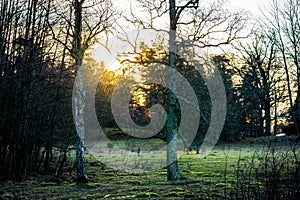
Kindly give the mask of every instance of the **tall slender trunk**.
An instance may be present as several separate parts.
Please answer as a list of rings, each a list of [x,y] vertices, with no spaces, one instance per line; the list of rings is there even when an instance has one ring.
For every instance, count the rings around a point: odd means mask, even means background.
[[[270,100],[266,102],[265,107],[265,124],[266,122],[265,127],[266,125],[265,132],[265,136],[270,136],[271,134],[271,113],[270,104]]]
[[[275,94],[274,101],[274,134],[272,135],[276,135],[278,132],[278,122],[277,109],[278,111],[277,104],[277,97],[278,99],[277,94],[277,87],[275,84],[275,89],[274,96]]]
[[[75,22],[72,54],[75,59],[76,69],[77,72],[74,89],[74,106],[75,122],[77,134],[76,156],[77,178],[77,183],[88,183],[88,178],[85,166],[84,155],[84,148],[85,126],[85,122],[84,118],[85,114],[85,101],[86,95],[84,79],[83,59],[84,53],[84,48],[82,44],[82,8],[84,1],[75,0],[74,6],[75,10]]]
[[[293,100],[291,87],[291,83],[290,78],[288,65],[285,53],[285,50],[283,46],[282,48],[284,49],[280,49],[283,56],[284,66],[287,80],[288,94],[290,106],[291,109],[293,106]],[[299,128],[297,120],[297,113],[296,115],[292,109],[291,116],[292,114],[292,120],[294,121],[295,129],[296,127],[296,132],[298,136],[298,140],[300,136],[299,135]],[[298,89],[298,95],[299,93],[299,87]]]
[[[75,120],[77,135],[76,156],[77,178],[77,183],[84,183],[88,182],[88,178],[85,166],[84,155],[84,145],[85,127],[85,123],[84,119],[85,111],[84,113],[85,107],[85,97],[86,99],[84,80],[83,69],[82,65],[78,65],[77,72],[77,73],[74,90],[74,108]]]
[[[270,85],[267,80],[266,76],[263,76],[264,87],[265,95],[264,93],[265,102],[264,100],[265,116],[265,126],[264,135],[266,136],[270,136],[271,134],[271,104],[270,89]]]
[[[177,138],[178,126],[177,119],[175,111],[177,102],[174,94],[176,89],[176,78],[174,74],[171,74],[169,78],[173,80],[169,81],[173,84],[172,87],[173,93],[169,91],[167,95],[167,102],[166,109],[168,114],[167,119],[166,125],[167,135],[167,176],[168,180],[178,180],[182,179],[182,175],[181,175],[177,160]],[[169,0],[170,12],[170,30],[169,37],[170,35],[169,48],[169,64],[171,68],[176,68],[175,64],[176,60],[176,27],[177,23],[176,14],[176,7],[175,0]]]
[[[283,58],[285,72],[286,74],[287,82],[288,92],[290,107],[291,109],[293,106],[293,99],[291,85],[289,70],[288,62],[286,52],[286,48],[285,43],[283,40],[283,38],[281,32],[281,25],[280,23],[278,10],[277,8],[275,15],[276,25],[278,30],[279,42],[279,48]],[[297,91],[298,89],[297,95],[298,97],[299,91],[300,82],[299,75],[299,71],[300,67],[298,65],[297,58],[298,60],[297,49],[297,45],[295,50],[296,53],[294,58],[294,62],[297,68],[297,87],[298,85]],[[297,113],[296,114],[292,111],[291,113],[292,117],[296,130],[296,132],[298,136],[298,141],[300,138],[300,126],[299,128]],[[292,44],[296,44],[293,41],[296,41],[294,37],[292,41]],[[294,25],[295,24],[292,24],[292,28]],[[292,35],[295,36],[293,32]],[[300,115],[300,110],[299,113]],[[295,59],[296,57],[296,61]]]
[[[298,57],[299,52],[297,50],[297,46],[294,47],[295,55],[293,56],[294,58],[294,62],[297,69],[297,95],[295,105],[296,111],[294,123],[295,125],[297,137],[297,141],[300,141],[300,68],[299,64]]]
[[[299,6],[299,1],[295,0],[295,1],[291,0],[289,1],[290,5],[289,10],[290,12],[288,17],[288,21],[290,25],[290,34],[288,33],[289,37],[288,37],[292,45],[292,52],[294,53],[291,53],[293,61],[295,65],[297,73],[297,95],[295,105],[296,110],[295,119],[294,123],[295,123],[296,132],[297,136],[297,140],[300,141],[300,64],[299,60],[300,50],[299,46],[300,46],[299,40],[300,34],[299,29],[300,31],[300,18],[298,17],[293,17],[299,15],[300,5]]]

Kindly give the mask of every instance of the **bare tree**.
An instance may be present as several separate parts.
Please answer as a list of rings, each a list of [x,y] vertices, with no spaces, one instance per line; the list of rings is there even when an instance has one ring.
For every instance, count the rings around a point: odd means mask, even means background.
[[[1,143],[0,154],[0,176],[17,180],[22,180],[28,172],[38,171],[40,163],[44,161],[46,167],[48,158],[40,157],[41,150],[45,147],[45,143],[50,141],[45,140],[42,133],[50,126],[48,119],[51,115],[49,111],[51,106],[52,96],[52,89],[49,83],[54,80],[47,74],[51,69],[52,61],[48,59],[50,46],[47,42],[49,38],[47,34],[49,30],[47,26],[47,21],[49,17],[49,8],[50,2],[43,2],[36,0],[25,1],[21,0],[5,1],[0,1],[0,88],[0,114],[0,139]]]
[[[247,21],[247,15],[243,12],[239,12],[233,13],[223,8],[223,1],[220,1],[209,3],[207,7],[205,1],[202,5],[199,0],[193,0],[181,1],[180,4],[174,0],[147,1],[136,0],[142,5],[143,13],[148,14],[148,16],[139,17],[132,9],[128,16],[125,16],[126,20],[130,22],[139,28],[159,30],[164,31],[169,33],[169,41],[168,64],[171,68],[176,69],[175,63],[179,60],[176,50],[178,49],[178,41],[176,35],[182,35],[192,40],[195,40],[200,43],[202,48],[211,47],[218,47],[229,44],[236,39],[247,37],[242,35],[242,31]],[[176,142],[178,127],[178,116],[176,116],[175,112],[177,104],[175,95],[169,90],[164,91],[167,96],[166,106],[165,107],[168,115],[166,124],[167,138],[167,166],[168,180],[178,180],[182,178],[177,162]],[[168,26],[167,28],[160,22],[165,19],[168,19]],[[175,76],[170,76],[171,82],[175,83]],[[176,86],[172,84],[172,90],[176,90]],[[222,34],[222,40],[220,40],[220,34]]]
[[[99,34],[103,33],[111,26],[112,14],[112,5],[111,1],[107,1],[99,0],[95,1],[83,0],[74,0],[70,1],[65,1],[63,7],[58,1],[56,7],[56,14],[60,17],[55,21],[50,22],[54,39],[61,43],[70,53],[74,60],[74,64],[76,67],[76,79],[74,87],[74,117],[77,133],[76,163],[77,171],[77,183],[84,183],[88,182],[88,178],[84,161],[84,149],[85,127],[85,100],[86,96],[84,74],[85,68],[84,70],[83,60],[87,51],[99,38]],[[70,41],[67,43],[60,39],[62,34],[70,36]],[[67,29],[64,28],[65,24],[69,25]]]
[[[300,65],[299,57],[300,51],[300,20],[299,16],[300,6],[300,2],[297,0],[273,0],[270,6],[270,10],[265,15],[267,22],[264,24],[266,28],[266,34],[270,36],[271,39],[274,34],[275,36],[275,43],[277,47],[281,52],[282,62],[285,69],[287,86],[288,86],[289,102],[292,112],[292,119],[294,123],[298,137],[299,139],[300,135],[299,133],[300,129]],[[295,90],[292,86],[295,81],[296,85]],[[296,99],[293,98],[293,93],[296,93]]]
[[[202,48],[208,48],[213,47],[220,48],[229,45],[233,42],[243,39],[248,38],[252,32],[252,28],[249,23],[249,14],[245,11],[239,10],[235,11],[231,11],[225,7],[227,2],[224,0],[219,1],[215,1],[208,3],[199,4],[199,8],[194,10],[189,10],[188,16],[190,20],[179,20],[178,25],[182,27],[179,30],[181,33],[189,37],[189,39],[193,40],[198,42]],[[245,28],[248,26],[247,31]]]
[[[271,114],[271,110],[275,105],[282,94],[277,90],[279,89],[277,86],[281,80],[281,78],[284,74],[284,71],[280,64],[280,60],[278,57],[278,50],[273,39],[258,33],[254,35],[254,39],[250,44],[246,45],[240,44],[241,48],[240,51],[242,55],[242,59],[245,63],[241,69],[235,68],[240,74],[243,81],[243,87],[239,89],[241,90],[244,97],[243,99],[249,102],[244,102],[244,104],[252,104],[256,101],[258,106],[256,109],[265,111],[262,117],[262,111],[258,118],[256,117],[259,121],[260,127],[264,127],[264,135],[269,136],[271,133],[271,123],[272,119]],[[250,115],[248,108],[244,111]],[[246,90],[251,92],[247,94]],[[250,88],[244,88],[246,87],[252,87]],[[276,118],[276,112],[274,117]]]
[[[180,171],[177,161],[177,148],[176,146],[177,140],[178,124],[175,123],[178,121],[175,111],[176,106],[177,102],[176,101],[176,96],[172,92],[176,91],[167,91],[167,97],[166,110],[168,114],[166,123],[167,139],[167,170],[168,180],[179,180],[183,178]],[[198,1],[190,1],[184,6],[179,9],[176,6],[175,0],[169,0],[169,11],[170,27],[169,38],[169,64],[171,68],[176,69],[176,36],[177,26],[178,20],[180,16],[180,13],[190,5],[194,5],[196,9],[198,5]],[[176,90],[176,76],[172,75],[170,78],[173,85],[171,89]]]

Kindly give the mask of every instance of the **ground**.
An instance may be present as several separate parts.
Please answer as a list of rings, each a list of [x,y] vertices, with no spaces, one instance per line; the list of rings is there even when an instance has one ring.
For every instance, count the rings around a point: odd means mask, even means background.
[[[229,198],[233,193],[234,185],[237,179],[236,174],[236,170],[238,166],[238,162],[242,162],[250,157],[259,149],[264,148],[266,144],[272,140],[279,142],[285,141],[284,146],[288,138],[281,139],[268,137],[268,138],[251,139],[229,144],[219,144],[206,156],[200,156],[193,152],[187,152],[179,158],[179,163],[182,173],[186,179],[178,182],[170,182],[166,181],[166,168],[157,169],[153,171],[136,173],[120,171],[105,165],[101,162],[101,158],[97,159],[92,155],[86,155],[89,184],[78,185],[74,182],[76,174],[76,172],[72,167],[74,160],[72,153],[69,155],[67,164],[63,174],[59,179],[52,178],[52,174],[29,174],[25,182],[18,182],[8,181],[0,183],[0,199],[102,199],[222,199]],[[141,159],[143,151],[140,155],[133,151],[132,154]],[[122,139],[118,142],[122,146]],[[123,138],[123,141],[129,139]],[[155,139],[153,143],[158,142]],[[255,184],[259,186],[260,182]]]

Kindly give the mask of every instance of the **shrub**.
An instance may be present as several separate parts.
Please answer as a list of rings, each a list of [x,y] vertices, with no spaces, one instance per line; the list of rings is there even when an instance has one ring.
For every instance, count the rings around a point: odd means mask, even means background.
[[[252,156],[243,161],[239,158],[234,171],[236,178],[234,182],[234,189],[231,191],[233,196],[237,199],[300,199],[300,148],[295,144],[291,144],[287,147],[281,144],[270,143],[267,147],[255,152]]]

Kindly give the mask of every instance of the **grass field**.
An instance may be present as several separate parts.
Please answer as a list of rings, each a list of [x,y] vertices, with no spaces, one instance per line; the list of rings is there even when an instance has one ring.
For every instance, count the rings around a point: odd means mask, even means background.
[[[277,151],[276,157],[280,157],[279,151],[284,152],[295,146],[290,138],[276,138],[271,137],[267,138],[251,139],[245,141],[231,144],[223,144],[215,146],[212,152],[205,156],[197,155],[196,152],[184,152],[178,159],[181,171],[186,180],[175,182],[166,182],[165,152],[161,151],[156,151],[152,153],[151,149],[164,144],[159,139],[143,140],[131,140],[124,138],[120,140],[114,140],[113,146],[109,145],[107,148],[111,154],[104,153],[101,157],[101,152],[86,155],[86,161],[89,178],[89,183],[85,185],[76,185],[74,181],[76,176],[76,171],[72,167],[74,160],[74,153],[70,153],[67,164],[61,177],[57,180],[53,179],[51,174],[32,174],[28,175],[27,180],[20,183],[9,181],[0,184],[0,196],[3,199],[240,199],[248,199],[241,193],[237,194],[237,191],[252,192],[256,190],[256,193],[247,195],[258,195],[258,198],[255,196],[247,196],[251,199],[261,199],[259,195],[263,195],[263,188],[267,187],[263,181],[265,179],[253,180],[259,175],[248,171],[253,169],[257,174],[261,163],[263,162],[259,160],[263,152],[269,152],[269,148],[268,144],[275,144]],[[143,150],[138,153],[135,148],[148,146],[149,151]],[[125,149],[127,153],[119,154],[115,149]],[[294,152],[299,159],[299,147],[296,147]],[[292,163],[291,166],[295,166],[299,168],[299,163]],[[246,175],[253,176],[253,178],[245,179]],[[286,154],[293,156],[293,150]],[[248,182],[243,182],[243,180],[248,180]],[[252,162],[253,166],[249,167]]]

